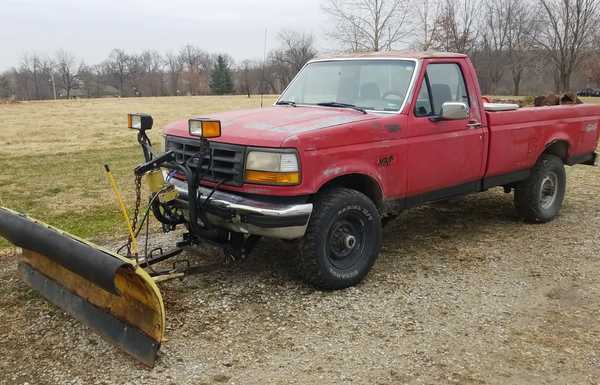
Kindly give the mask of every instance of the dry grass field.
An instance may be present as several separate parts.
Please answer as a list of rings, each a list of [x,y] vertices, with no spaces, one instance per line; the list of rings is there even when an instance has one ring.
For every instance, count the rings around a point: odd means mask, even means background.
[[[497,189],[455,200],[409,210],[385,228],[382,254],[367,279],[355,288],[333,293],[316,292],[298,280],[286,257],[295,251],[297,244],[271,241],[261,243],[250,259],[207,275],[198,275],[160,285],[167,310],[167,334],[155,369],[141,366],[31,291],[17,276],[14,250],[5,247],[0,253],[0,384],[283,384],[461,384],[567,384],[600,385],[600,168],[580,166],[567,169],[568,181],[566,200],[560,216],[548,225],[526,225],[516,216],[511,196]],[[258,98],[232,97],[180,98],[64,101],[0,105],[0,204],[20,209],[60,227],[112,247],[122,242],[125,233],[101,166],[110,163],[131,203],[132,182],[131,169],[141,158],[134,133],[125,128],[125,114],[133,110],[153,113],[158,127],[175,118],[219,110],[257,106]],[[215,250],[207,248],[180,256],[197,264],[217,262],[223,257]],[[158,235],[154,242],[172,243],[178,234]],[[153,139],[160,140],[160,130],[153,131]]]
[[[0,104],[0,200],[0,204],[22,211],[83,237],[123,234],[125,230],[118,212],[103,169],[104,164],[110,165],[122,189],[131,202],[133,198],[133,167],[143,160],[135,132],[127,129],[126,113],[131,112],[147,112],[153,115],[156,123],[150,137],[157,143],[161,142],[161,127],[174,120],[200,114],[235,109],[258,107],[260,103],[259,97],[230,96],[226,97],[193,97],[102,99],[37,102],[25,102],[14,104]],[[265,105],[273,103],[273,97],[265,97]],[[0,240],[0,246],[7,244]]]

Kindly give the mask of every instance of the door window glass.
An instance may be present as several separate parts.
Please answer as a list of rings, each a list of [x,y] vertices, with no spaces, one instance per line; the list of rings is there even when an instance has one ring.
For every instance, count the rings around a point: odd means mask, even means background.
[[[415,115],[419,117],[428,116],[432,116],[432,111],[431,102],[429,94],[429,88],[427,84],[427,78],[425,77],[421,86],[420,91],[417,98],[415,109]]]
[[[452,63],[444,63],[442,64],[430,64],[427,69],[427,72],[419,93],[415,110],[415,116],[435,116],[440,115],[443,103],[448,102],[461,102],[469,104],[469,99],[463,75],[458,64]]]

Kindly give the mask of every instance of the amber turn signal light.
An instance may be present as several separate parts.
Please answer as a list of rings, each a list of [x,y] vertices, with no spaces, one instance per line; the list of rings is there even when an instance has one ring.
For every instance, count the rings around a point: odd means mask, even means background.
[[[296,185],[300,183],[300,172],[274,172],[264,171],[246,170],[245,175],[245,181],[251,183],[265,184],[274,185]]]
[[[218,120],[191,119],[190,119],[189,122],[189,131],[190,135],[203,138],[216,138],[221,136],[221,122]]]

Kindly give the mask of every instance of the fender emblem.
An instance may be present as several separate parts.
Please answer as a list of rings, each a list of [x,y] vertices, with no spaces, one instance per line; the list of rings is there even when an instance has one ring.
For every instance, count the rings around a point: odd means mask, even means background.
[[[391,166],[394,160],[394,156],[392,155],[389,155],[379,158],[378,163],[378,167],[387,167]]]

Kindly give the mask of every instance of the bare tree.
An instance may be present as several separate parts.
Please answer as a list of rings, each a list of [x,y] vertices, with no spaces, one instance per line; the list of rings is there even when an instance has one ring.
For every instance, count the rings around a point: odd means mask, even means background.
[[[81,83],[81,88],[85,93],[86,97],[101,97],[103,94],[103,86],[102,65],[96,65],[90,66],[82,64],[79,69],[78,73],[79,79]]]
[[[64,50],[59,50],[56,55],[56,69],[58,74],[61,81],[62,86],[65,91],[65,95],[67,99],[71,97],[71,92],[78,84],[78,72],[76,67],[75,58],[72,54]]]
[[[295,73],[299,72],[306,63],[317,55],[317,52],[314,46],[314,39],[312,35],[296,31],[288,30],[283,30],[278,36],[282,46],[281,50],[283,54],[282,58],[283,62],[290,66]]]
[[[33,84],[32,77],[32,73],[29,61],[24,57],[21,62],[20,66],[14,70],[14,75],[15,79],[16,87],[18,91],[16,96],[20,99],[30,100],[34,98]]]
[[[15,93],[15,90],[12,81],[13,78],[9,72],[5,72],[5,73],[0,74],[0,98],[4,99],[14,97]]]
[[[30,77],[32,90],[31,95],[32,98],[38,100],[42,99],[42,88],[46,85],[43,85],[43,76],[42,71],[43,64],[39,54],[34,52],[30,54],[25,54],[22,59],[21,66],[21,70],[29,72]]]
[[[475,48],[478,36],[477,20],[479,16],[480,4],[478,0],[442,0],[435,19],[435,32],[431,38],[432,43],[430,48],[439,50],[469,54]]]
[[[290,30],[284,30],[278,36],[280,47],[269,52],[268,63],[265,73],[265,82],[270,85],[271,90],[276,93],[283,89],[302,68],[307,62],[315,57],[317,52],[314,46],[312,35]]]
[[[409,13],[409,0],[327,0],[322,9],[335,21],[335,29],[329,33],[332,38],[340,43],[347,49],[353,51],[373,51],[390,50],[408,35],[407,26],[407,20]]]
[[[595,53],[585,58],[582,62],[583,74],[588,84],[592,84],[597,87],[600,86],[600,54]]]
[[[180,50],[180,58],[185,67],[183,75],[184,79],[187,83],[189,95],[195,95],[199,93],[206,93],[208,90],[208,75],[212,67],[212,61],[209,54],[198,48],[188,44]]]
[[[272,92],[279,93],[292,79],[295,72],[285,61],[283,52],[278,50],[273,50],[269,55],[267,68],[265,68],[264,81],[265,83],[270,85]]]
[[[533,59],[535,55],[535,41],[538,30],[538,24],[535,18],[535,10],[529,1],[511,0],[513,1],[510,21],[507,38],[507,53],[513,86],[512,95],[520,95],[520,88],[523,76],[527,68],[531,67]]]
[[[129,56],[124,50],[120,49],[114,49],[110,54],[106,66],[108,71],[116,81],[116,85],[119,91],[120,96],[122,97],[126,96],[125,88],[129,75]]]
[[[160,53],[154,50],[146,51],[141,54],[142,60],[146,75],[143,84],[147,94],[154,96],[160,96],[166,94],[165,80],[163,75],[164,71],[163,67],[164,63],[163,59]]]
[[[141,85],[146,75],[146,69],[143,62],[143,58],[141,55],[131,54],[128,57],[127,65],[128,69],[128,84],[133,96],[142,96]]]
[[[194,95],[196,92],[196,85],[198,82],[198,59],[200,54],[200,50],[193,46],[189,44],[181,49],[179,55],[186,68],[184,74],[184,79],[187,83],[188,87],[188,91],[190,95]]]
[[[582,54],[592,41],[599,15],[600,4],[599,0],[540,0],[542,19],[545,27],[540,31],[537,41],[546,51],[556,70],[555,83],[556,91],[570,91],[571,79],[573,73],[580,63]]]
[[[49,63],[50,61],[37,52],[24,54],[16,73],[17,87],[21,98],[38,100],[45,99],[51,96],[51,90],[49,80],[51,73]]]
[[[253,93],[265,92],[264,86],[267,82],[263,80],[263,63],[255,61],[245,60],[238,68],[235,74],[236,78],[237,89],[240,94],[246,94],[249,98]]]
[[[498,84],[502,78],[507,65],[505,54],[507,53],[508,41],[515,2],[520,0],[486,0],[483,5],[484,11],[481,29],[481,47],[482,53],[485,59],[485,73],[488,85],[484,92],[491,94],[495,94],[497,90]]]
[[[183,71],[183,61],[180,55],[175,55],[172,53],[167,53],[165,60],[168,73],[170,90],[170,95],[180,95],[179,83],[181,75]]]
[[[418,49],[425,51],[432,49],[434,47],[438,32],[437,20],[440,12],[440,0],[423,0],[417,4],[416,9],[415,8],[417,22],[416,25],[421,28],[421,32],[417,32],[417,38],[416,45]]]

